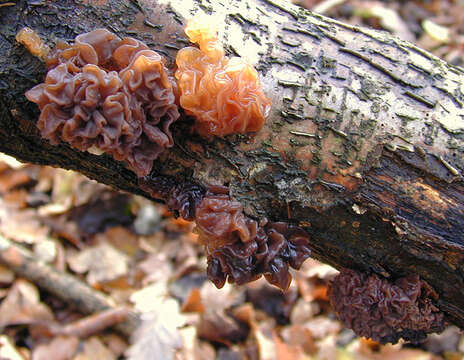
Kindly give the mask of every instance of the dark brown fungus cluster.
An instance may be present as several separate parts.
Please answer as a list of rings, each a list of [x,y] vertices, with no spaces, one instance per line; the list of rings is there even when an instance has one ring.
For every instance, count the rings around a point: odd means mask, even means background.
[[[171,210],[176,212],[185,219],[196,221],[196,231],[199,235],[199,239],[205,246],[208,262],[207,274],[210,280],[219,288],[223,286],[226,280],[240,285],[257,279],[263,275],[272,284],[282,289],[287,289],[291,281],[290,268],[299,269],[304,261],[310,256],[311,252],[309,248],[309,234],[301,228],[282,222],[271,223],[266,221],[259,223],[244,214],[241,204],[230,199],[228,187],[216,186],[210,186],[207,191],[201,186],[188,182],[178,182],[174,178],[150,175],[139,179],[139,187],[153,197],[165,201]]]
[[[244,214],[241,204],[230,199],[226,188],[210,188],[197,208],[195,217],[200,241],[205,245],[208,261],[207,273],[210,280],[220,289],[227,279],[230,283],[243,284],[255,280],[263,275],[272,284],[284,290],[288,288],[291,281],[289,267],[299,269],[304,261],[310,256],[309,241],[309,236],[303,229],[282,222],[274,223],[259,223]]]
[[[434,304],[438,297],[431,287],[416,275],[412,275],[400,278],[393,282],[373,274],[369,275],[348,269],[344,269],[333,281],[330,285],[328,294],[336,313],[345,326],[351,328],[358,335],[373,339],[382,343],[395,343],[401,338],[413,342],[419,342],[425,339],[427,333],[443,331],[444,325],[444,315]]]
[[[191,182],[178,182],[173,177],[150,175],[139,179],[139,185],[141,189],[149,193],[154,198],[165,201],[169,209],[183,218],[183,219],[191,221],[195,219],[195,211],[202,200],[206,190],[201,186]]]
[[[29,100],[38,104],[41,114],[37,124],[43,137],[55,145],[63,141],[82,151],[111,154],[116,160],[124,161],[139,177],[147,175],[151,170],[154,160],[167,148],[174,144],[169,127],[179,117],[172,84],[160,55],[146,46],[143,42],[127,37],[122,39],[105,29],[99,29],[77,36],[73,45],[59,43],[47,60],[48,72],[44,83],[40,84],[25,93]]]

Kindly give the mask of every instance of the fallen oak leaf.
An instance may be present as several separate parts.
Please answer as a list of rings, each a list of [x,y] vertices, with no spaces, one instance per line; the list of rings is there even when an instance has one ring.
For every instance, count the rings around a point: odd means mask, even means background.
[[[83,343],[82,347],[79,347],[80,352],[75,356],[74,355],[73,360],[91,360],[95,359],[104,360],[116,360],[116,356],[109,350],[103,342],[96,337],[92,337],[87,340]]]
[[[68,258],[68,263],[71,269],[77,273],[87,273],[86,279],[89,284],[93,286],[113,280],[127,273],[129,260],[128,256],[106,243],[102,243],[95,246],[89,247],[73,255]]]
[[[176,300],[159,298],[152,299],[157,304],[153,311],[142,314],[141,319],[141,324],[134,334],[131,340],[132,344],[126,351],[127,360],[167,360],[174,359],[176,351],[182,347],[182,340],[177,329],[185,324],[185,317],[181,315],[179,305]]]
[[[13,284],[7,296],[0,305],[0,328],[10,325],[27,324],[33,324],[43,322],[53,321],[54,317],[52,311],[44,304],[40,302],[39,293],[36,287],[32,284],[22,279],[18,279]]]
[[[75,337],[58,336],[48,343],[40,344],[34,348],[32,358],[35,360],[67,360],[72,358],[76,351],[78,347],[79,343],[79,339]]]
[[[245,341],[249,333],[249,329],[247,325],[234,318],[235,317],[229,315],[224,311],[213,311],[208,309],[201,317],[197,328],[198,336],[203,339],[214,342],[223,344],[230,347],[234,343]]]
[[[204,306],[201,298],[201,294],[198,288],[193,288],[184,302],[183,302],[181,310],[183,312],[192,312],[203,313],[205,310],[205,306]]]
[[[0,198],[0,233],[6,237],[17,241],[32,244],[48,238],[49,229],[45,226],[43,226],[39,218],[35,209],[30,209],[20,210],[6,204],[4,200]]]

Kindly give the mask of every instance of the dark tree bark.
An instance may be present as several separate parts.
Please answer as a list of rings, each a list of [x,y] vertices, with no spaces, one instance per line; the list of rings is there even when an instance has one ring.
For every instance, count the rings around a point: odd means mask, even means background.
[[[20,1],[0,8],[0,150],[24,161],[72,169],[118,189],[147,196],[138,186],[136,175],[106,155],[98,156],[74,150],[66,145],[52,146],[40,137],[35,125],[39,110],[25,99],[24,92],[44,79],[45,65],[15,41],[15,34],[24,26],[32,27],[50,46],[58,39],[72,40],[77,34],[104,26],[122,36],[128,35],[141,39],[166,56],[172,66],[176,51],[188,43],[182,31],[186,19],[196,13],[213,14],[221,27],[220,34],[229,54],[245,57],[259,69],[267,95],[273,100],[273,111],[264,129],[255,136],[233,136],[208,142],[191,133],[189,119],[174,124],[175,145],[156,162],[154,172],[200,183],[228,185],[233,198],[241,202],[250,216],[278,221],[291,221],[305,228],[311,234],[314,257],[338,267],[348,267],[394,277],[417,273],[439,293],[439,306],[455,324],[464,327],[464,110],[464,71],[448,64],[421,49],[384,33],[346,25],[300,9],[280,0],[221,1],[217,0],[113,0]]]

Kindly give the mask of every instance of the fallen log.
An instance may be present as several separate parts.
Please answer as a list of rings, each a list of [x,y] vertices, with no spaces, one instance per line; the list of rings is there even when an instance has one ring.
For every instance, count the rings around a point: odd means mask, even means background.
[[[191,132],[191,120],[178,121],[173,127],[174,145],[155,162],[153,174],[204,185],[226,185],[232,199],[241,203],[246,214],[256,219],[291,222],[309,232],[313,256],[338,268],[347,267],[393,279],[415,273],[430,285],[439,296],[437,304],[451,322],[464,328],[464,109],[464,70],[448,64],[411,44],[384,33],[341,23],[298,8],[280,0],[220,1],[185,0],[37,1],[22,0],[0,7],[0,150],[23,161],[72,169],[117,189],[149,197],[141,188],[135,174],[109,156],[77,151],[65,144],[52,146],[41,137],[35,125],[39,113],[37,107],[24,98],[25,91],[43,81],[46,69],[43,63],[15,40],[16,33],[25,25],[37,32],[45,43],[51,46],[59,39],[71,40],[80,33],[103,27],[119,35],[136,37],[166,57],[171,68],[177,51],[188,44],[183,29],[186,19],[197,13],[213,15],[220,25],[220,35],[228,54],[244,57],[259,70],[266,95],[272,100],[273,106],[265,127],[255,135],[236,135],[206,140]]]

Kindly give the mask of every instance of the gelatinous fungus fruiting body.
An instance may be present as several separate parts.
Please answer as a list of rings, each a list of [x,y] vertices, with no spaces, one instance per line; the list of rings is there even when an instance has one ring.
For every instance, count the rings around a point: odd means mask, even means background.
[[[215,186],[210,186],[207,190],[200,186],[189,182],[177,182],[173,178],[151,175],[139,179],[139,187],[155,198],[166,201],[170,209],[178,213],[183,218],[196,221],[196,231],[199,235],[199,240],[205,246],[208,262],[207,274],[210,280],[220,289],[227,279],[230,283],[242,284],[255,280],[264,275],[269,282],[284,290],[290,285],[291,279],[289,268],[299,269],[304,261],[310,256],[311,252],[309,245],[309,234],[301,228],[282,222],[270,222],[264,221],[259,223],[245,214],[240,203],[230,199],[227,187]]]
[[[152,174],[138,179],[138,184],[141,190],[145,191],[156,199],[162,200],[167,203],[168,209],[186,220],[193,221],[195,218],[195,211],[201,202],[207,190],[203,186],[187,181],[178,182],[175,178],[167,176],[159,176],[155,174]]]
[[[399,278],[393,282],[374,274],[370,275],[344,268],[339,275],[330,283],[328,294],[332,305],[336,313],[345,326],[352,329],[359,336],[367,337],[382,343],[395,343],[401,338],[413,342],[419,342],[425,339],[427,333],[440,332],[444,329],[444,315],[434,304],[439,297],[430,286],[416,275]]]
[[[304,261],[310,256],[311,252],[309,248],[309,236],[303,229],[282,222],[272,223],[263,222],[259,223],[244,214],[241,204],[230,199],[227,188],[211,187],[196,210],[195,218],[200,241],[205,245],[208,262],[207,274],[209,278],[218,288],[222,287],[227,279],[230,283],[243,284],[255,280],[263,275],[272,284],[284,290],[290,285],[291,279],[289,267],[299,269]]]
[[[48,72],[44,83],[38,85],[26,92],[26,97],[31,101],[37,103],[41,111],[37,125],[43,137],[55,145],[63,141],[82,151],[111,154],[116,160],[124,161],[139,177],[147,175],[151,170],[154,160],[167,148],[174,145],[170,130],[171,124],[178,119],[179,115],[171,82],[161,56],[141,41],[128,37],[122,39],[105,29],[98,29],[87,33],[77,36],[73,45],[59,43],[47,60]]]
[[[175,75],[177,80],[180,97],[180,104],[187,114],[195,117],[195,129],[202,136],[209,137],[213,135],[221,137],[229,134],[255,132],[261,129],[270,111],[271,101],[264,95],[256,70],[240,58],[235,57],[230,59],[224,55],[224,50],[217,38],[217,30],[206,20],[199,18],[193,18],[188,23],[185,31],[190,40],[194,43],[198,43],[199,49],[195,47],[187,47],[179,50],[176,59],[177,68]]]
[[[23,27],[16,35],[16,41],[24,45],[31,54],[42,59],[46,58],[49,52],[48,45],[44,44],[39,35],[32,29],[28,27]]]

